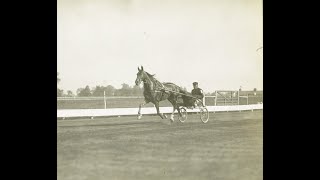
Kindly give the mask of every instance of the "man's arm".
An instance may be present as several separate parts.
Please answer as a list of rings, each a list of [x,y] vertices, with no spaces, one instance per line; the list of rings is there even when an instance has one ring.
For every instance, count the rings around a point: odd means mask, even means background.
[[[203,90],[201,88],[199,91],[199,97],[198,98],[202,99],[204,97]]]

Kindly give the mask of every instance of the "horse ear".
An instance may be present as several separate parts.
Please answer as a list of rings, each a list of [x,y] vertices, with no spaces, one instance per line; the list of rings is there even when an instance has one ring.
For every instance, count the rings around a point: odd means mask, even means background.
[[[143,71],[143,66],[141,66],[141,70]]]
[[[138,71],[140,71],[139,67],[138,66]]]

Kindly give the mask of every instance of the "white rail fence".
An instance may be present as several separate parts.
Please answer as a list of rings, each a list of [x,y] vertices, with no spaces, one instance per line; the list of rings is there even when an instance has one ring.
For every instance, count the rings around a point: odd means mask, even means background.
[[[236,105],[242,105],[257,104],[262,103],[263,99],[262,95],[254,94],[254,92],[250,93],[252,94],[247,93],[242,95],[241,96],[239,91],[234,91],[218,90],[220,91],[215,91],[215,95],[208,95],[203,98],[204,104],[209,105],[219,106]],[[111,96],[106,97],[104,93],[104,96],[100,97],[57,97],[57,101],[99,101],[104,102],[104,109],[111,108],[107,106],[107,102],[110,101],[115,101],[119,99],[128,99],[128,101],[132,100],[133,99],[139,99],[143,100],[145,98],[142,96]],[[208,103],[206,103],[206,101],[210,101],[208,100],[212,100]],[[249,100],[250,98],[251,102],[249,104]],[[251,101],[253,100],[254,102]]]
[[[99,117],[116,116],[133,115],[137,115],[138,111],[138,108],[111,108],[109,109],[65,109],[57,110],[57,118],[83,117]],[[263,109],[263,104],[253,104],[249,105],[244,105],[222,106],[207,106],[208,111],[211,112],[219,112],[223,111],[227,112],[232,111],[239,111],[252,110],[250,111],[256,110]],[[156,114],[156,108],[154,107],[146,107],[141,109],[142,114]],[[160,112],[163,113],[172,113],[173,108],[171,107],[160,107]],[[188,112],[199,112],[199,109],[188,109]]]

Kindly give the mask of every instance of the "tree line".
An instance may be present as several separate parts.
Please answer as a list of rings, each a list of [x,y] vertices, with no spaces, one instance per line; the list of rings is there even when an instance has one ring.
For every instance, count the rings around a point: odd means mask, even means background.
[[[123,83],[121,88],[117,89],[111,85],[103,86],[96,86],[92,88],[91,89],[88,85],[82,88],[78,88],[76,92],[74,93],[70,90],[69,90],[65,92],[64,90],[57,88],[57,97],[72,97],[76,96],[81,97],[103,97],[105,92],[105,96],[142,96],[143,94],[143,88],[139,88],[141,87],[135,85],[133,86],[132,87],[125,83]],[[57,73],[57,83],[58,85],[61,80],[59,77],[59,73]],[[215,92],[206,92],[205,95],[215,95]],[[255,87],[253,91],[258,91]],[[187,88],[183,87],[184,91],[185,90]]]
[[[140,86],[135,86],[131,87],[127,84],[123,83],[121,88],[117,89],[111,85],[103,86],[97,86],[91,89],[88,85],[86,87],[82,88],[78,88],[76,94],[80,97],[86,97],[90,96],[97,97],[103,97],[105,92],[105,96],[141,96],[143,92],[143,88],[138,87]]]
[[[96,97],[103,97],[105,92],[105,96],[141,96],[143,93],[143,89],[138,86],[134,86],[132,87],[125,83],[123,83],[121,88],[119,89],[116,88],[111,85],[103,86],[97,86],[91,89],[88,85],[83,88],[78,88],[75,95],[71,90],[64,92],[64,90],[57,88],[57,97],[72,97],[76,96],[81,97],[91,97],[89,96]],[[59,76],[57,79],[57,83],[61,82],[60,81]]]
[[[141,87],[135,85],[133,86],[132,87],[125,83],[123,83],[121,88],[117,89],[111,85],[103,86],[96,86],[92,88],[91,89],[88,85],[82,88],[78,88],[76,92],[74,93],[70,90],[69,90],[65,92],[64,90],[57,88],[57,97],[72,97],[76,96],[81,97],[91,97],[89,96],[96,97],[103,97],[105,92],[105,96],[142,96],[143,94],[143,88],[139,88]],[[59,77],[59,73],[57,73],[57,83],[58,85],[61,80]]]

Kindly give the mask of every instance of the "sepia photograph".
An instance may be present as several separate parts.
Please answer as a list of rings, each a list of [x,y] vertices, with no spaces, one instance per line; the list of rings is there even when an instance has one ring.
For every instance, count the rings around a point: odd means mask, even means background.
[[[77,0],[57,0],[57,180],[158,180],[263,180],[263,0]]]

